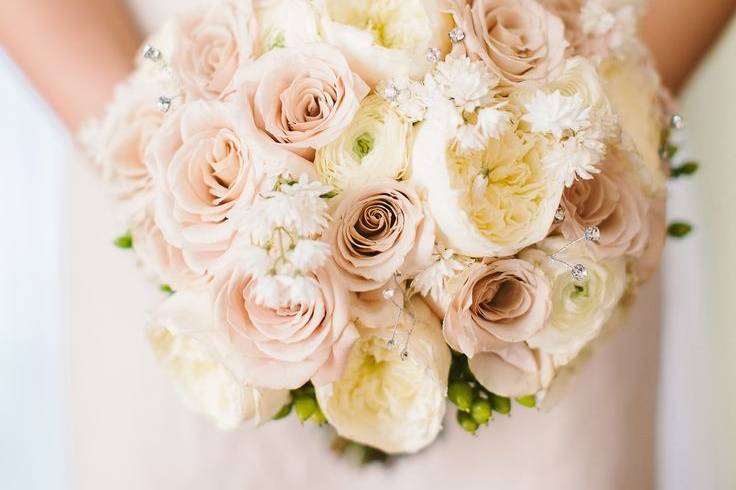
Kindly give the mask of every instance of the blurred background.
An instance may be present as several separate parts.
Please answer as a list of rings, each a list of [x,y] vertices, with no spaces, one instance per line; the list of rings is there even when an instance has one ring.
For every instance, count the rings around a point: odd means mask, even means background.
[[[736,349],[736,198],[736,50],[736,22],[730,22],[679,96],[689,135],[683,151],[701,161],[701,170],[693,177],[670,181],[669,218],[693,223],[695,232],[681,240],[669,239],[663,265],[664,322],[661,349],[660,384],[651,388],[658,391],[657,464],[658,487],[664,489],[736,489]],[[63,246],[67,232],[64,210],[66,183],[74,145],[62,124],[3,50],[0,51],[0,246],[0,489],[68,489],[69,428],[65,426],[64,374],[64,335]]]

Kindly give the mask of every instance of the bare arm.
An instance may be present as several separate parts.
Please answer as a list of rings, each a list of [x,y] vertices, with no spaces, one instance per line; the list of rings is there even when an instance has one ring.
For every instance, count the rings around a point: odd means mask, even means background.
[[[674,92],[678,91],[711,45],[736,9],[736,0],[649,0],[649,8],[644,24],[644,35],[653,52],[665,84]]]
[[[115,84],[124,78],[131,69],[135,51],[140,41],[138,31],[122,0],[3,0],[0,10],[0,42],[20,66],[71,130],[76,130],[88,117],[98,114],[110,98]]]

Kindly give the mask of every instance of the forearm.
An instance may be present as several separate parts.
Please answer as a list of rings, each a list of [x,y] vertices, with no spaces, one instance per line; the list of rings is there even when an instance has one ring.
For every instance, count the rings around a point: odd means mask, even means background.
[[[702,58],[736,9],[736,0],[649,0],[648,12],[644,24],[644,36],[652,50],[665,84],[675,92],[678,91]]]
[[[136,48],[140,41],[138,31],[122,0],[4,0],[0,14],[0,42],[18,64],[71,130],[76,130],[88,117],[98,114],[111,97],[114,86],[130,72]]]

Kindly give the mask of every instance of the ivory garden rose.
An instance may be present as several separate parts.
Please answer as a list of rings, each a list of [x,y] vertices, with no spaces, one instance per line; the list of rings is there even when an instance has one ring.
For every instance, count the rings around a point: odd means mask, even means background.
[[[207,291],[184,291],[175,294],[165,301],[153,315],[148,328],[148,339],[158,360],[173,378],[178,388],[195,410],[209,417],[221,429],[234,429],[247,420],[253,420],[257,425],[270,420],[289,399],[289,390],[272,390],[252,387],[241,383],[220,359],[227,350],[227,342],[214,327],[210,297]]]
[[[396,314],[391,304],[367,304],[356,310],[357,322],[361,337],[352,350],[343,376],[337,382],[317,388],[317,398],[328,420],[342,436],[380,449],[390,454],[417,452],[432,442],[441,430],[446,407],[444,399],[451,356],[448,347],[442,340],[439,321],[421,300],[415,299],[410,307],[415,320],[405,313],[400,320],[401,331],[414,328],[407,352],[409,357],[402,361],[399,348],[390,348],[386,340],[391,337]]]

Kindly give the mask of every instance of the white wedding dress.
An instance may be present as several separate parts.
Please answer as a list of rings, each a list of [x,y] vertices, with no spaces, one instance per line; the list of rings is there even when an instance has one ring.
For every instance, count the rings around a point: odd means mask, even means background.
[[[68,388],[73,488],[81,490],[221,490],[309,488],[322,489],[450,489],[643,490],[655,487],[655,417],[658,380],[660,322],[660,290],[657,278],[644,288],[626,323],[597,347],[595,353],[571,381],[559,403],[546,413],[515,406],[511,417],[498,416],[474,438],[458,429],[452,409],[447,412],[446,430],[435,444],[417,456],[399,459],[391,466],[375,464],[360,469],[330,452],[327,432],[310,424],[301,427],[294,418],[256,428],[250,426],[231,432],[222,432],[183,405],[163,371],[157,367],[142,332],[147,313],[165,298],[156,285],[146,281],[132,254],[113,247],[112,240],[123,231],[115,225],[111,204],[92,166],[81,159],[74,164],[70,184],[67,258]],[[147,30],[192,1],[135,0],[132,4]]]

